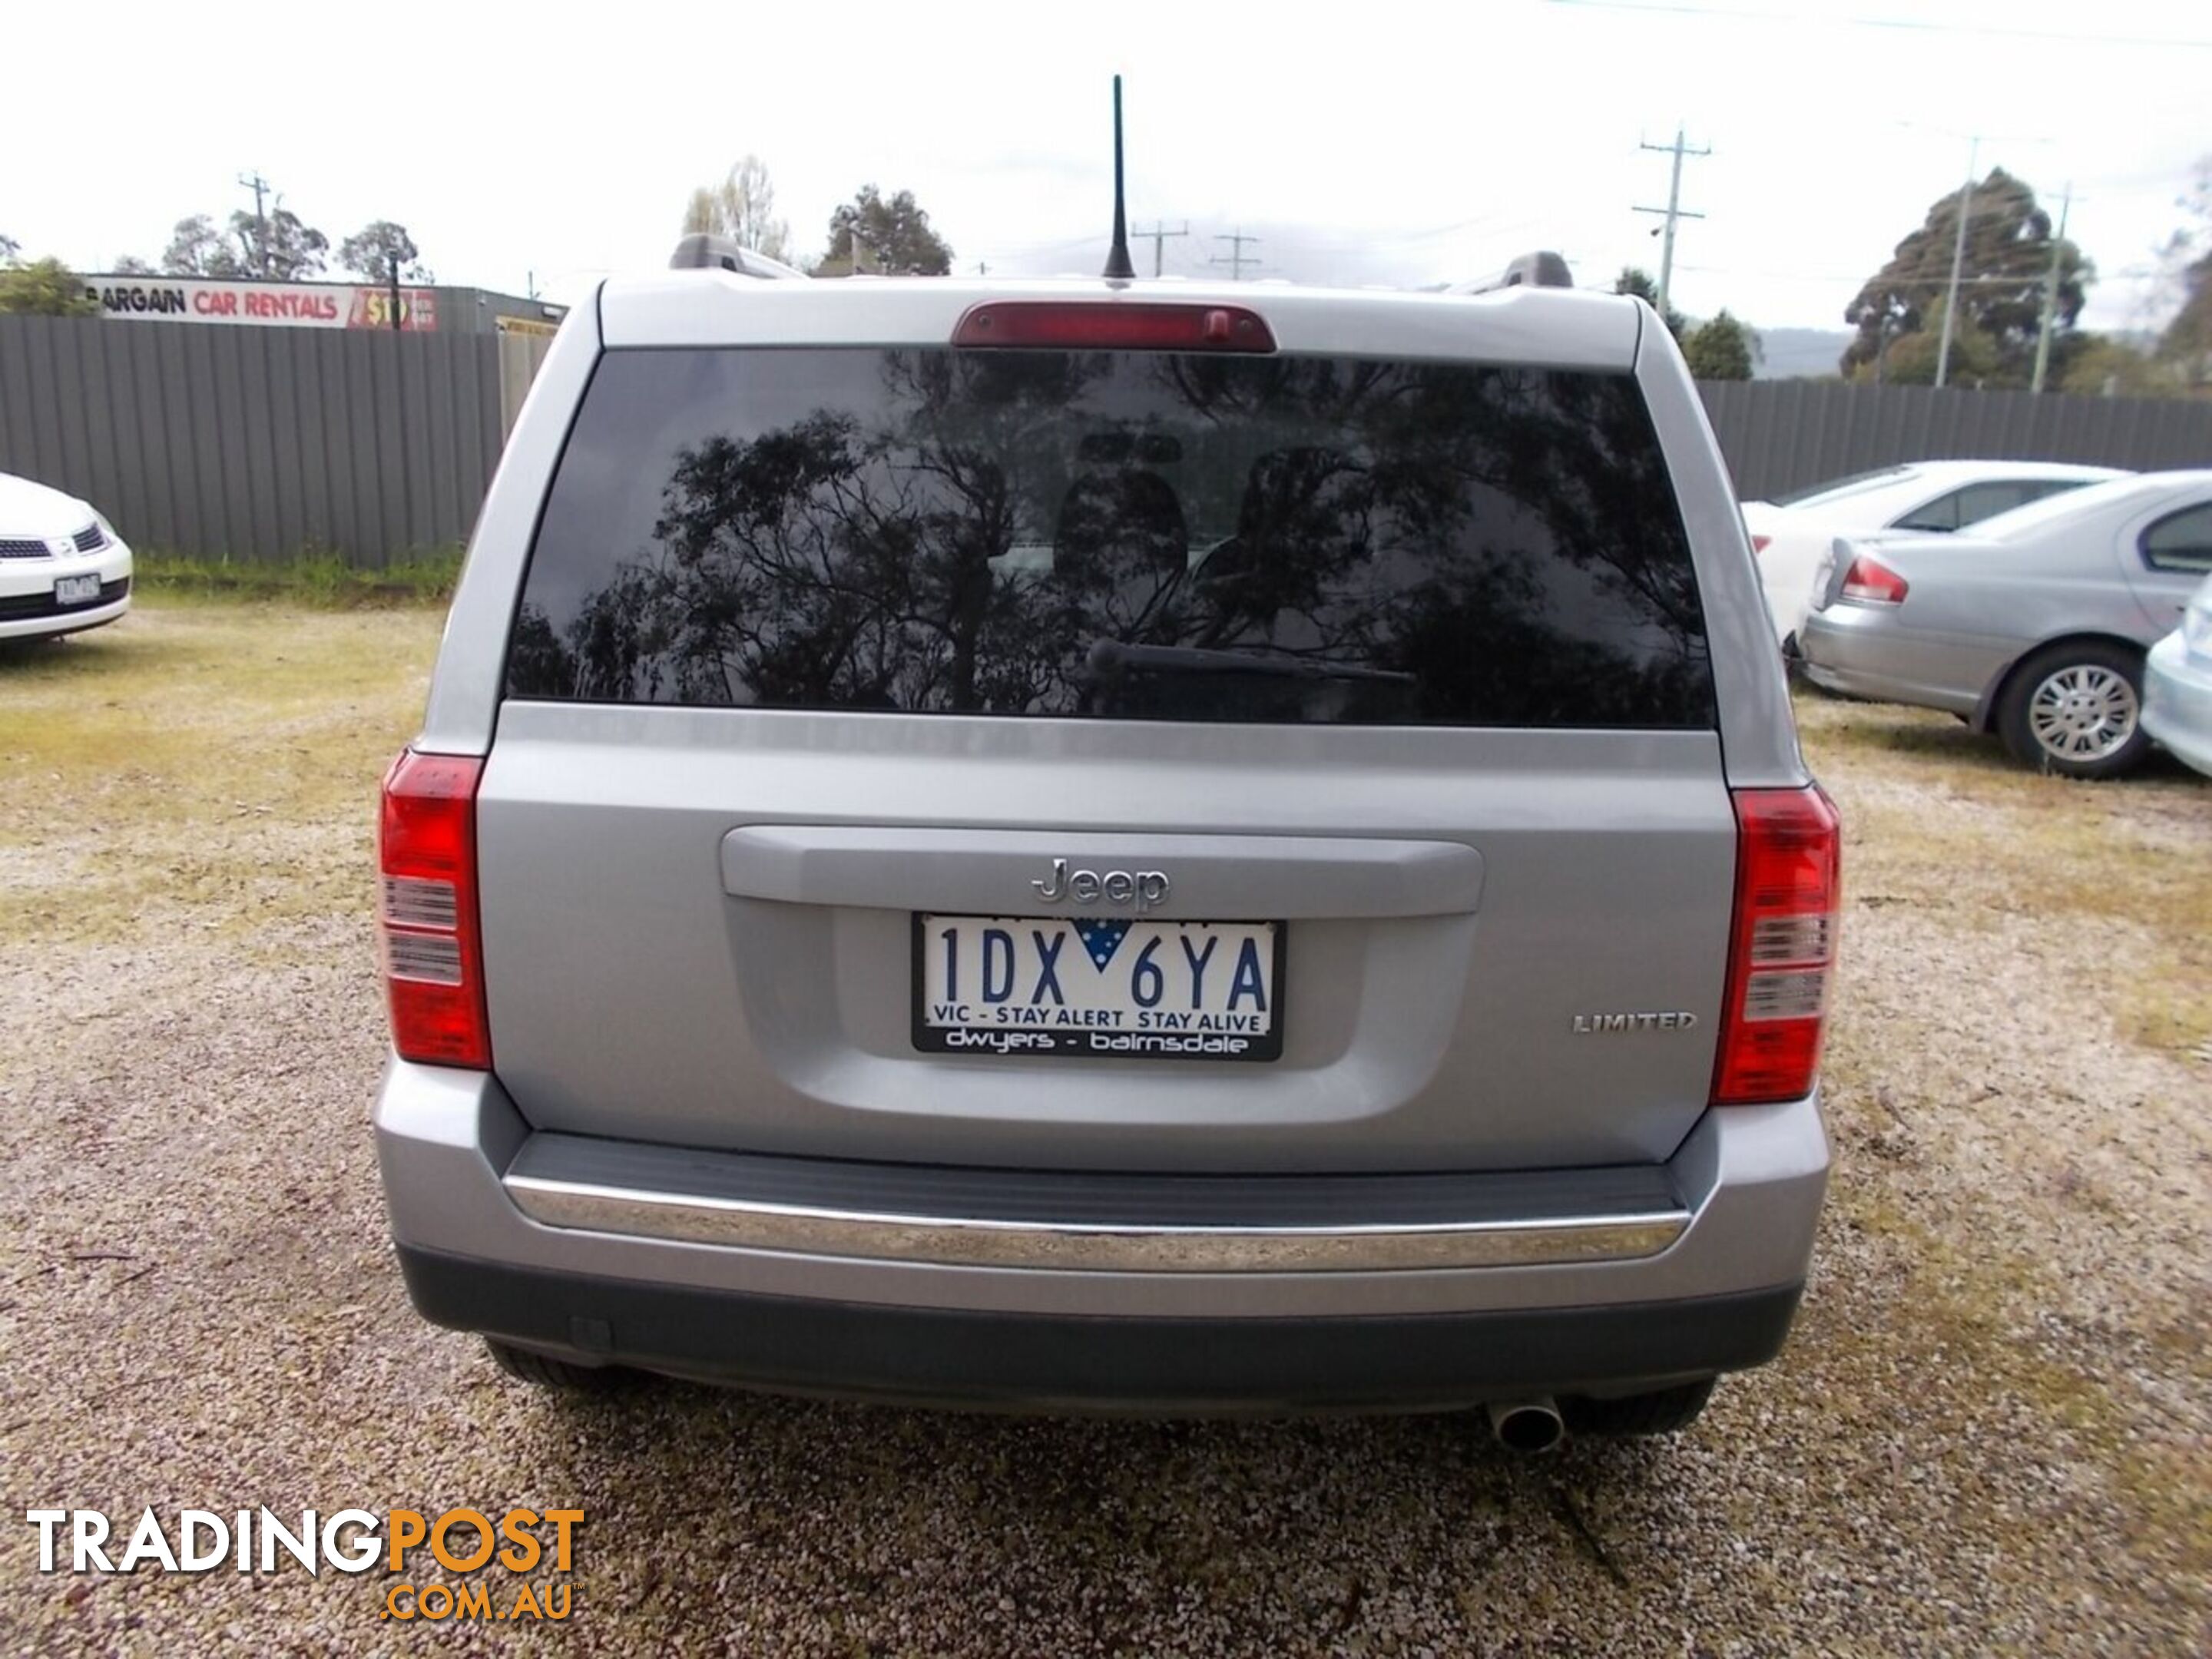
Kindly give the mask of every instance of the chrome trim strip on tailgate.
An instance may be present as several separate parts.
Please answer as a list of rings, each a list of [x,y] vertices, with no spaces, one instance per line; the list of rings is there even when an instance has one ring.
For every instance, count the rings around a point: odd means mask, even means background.
[[[1080,831],[779,823],[741,826],[723,836],[720,855],[724,889],[731,896],[800,903],[988,915],[1036,913],[1042,907],[1032,884],[1050,875],[1056,860],[1102,869],[1158,867],[1171,876],[1172,890],[1141,907],[1155,919],[1415,917],[1473,914],[1479,910],[1485,872],[1482,855],[1473,847],[1455,842],[1315,836],[1133,834]],[[1101,914],[1125,911],[1129,901],[1099,900]]]
[[[1503,1220],[1361,1225],[1232,1226],[1052,1222],[878,1213],[615,1187],[509,1173],[502,1184],[523,1213],[549,1226],[761,1250],[945,1265],[1026,1268],[1060,1272],[1284,1273],[1389,1271],[1583,1263],[1653,1256],[1670,1246],[1689,1224],[1686,1210]]]

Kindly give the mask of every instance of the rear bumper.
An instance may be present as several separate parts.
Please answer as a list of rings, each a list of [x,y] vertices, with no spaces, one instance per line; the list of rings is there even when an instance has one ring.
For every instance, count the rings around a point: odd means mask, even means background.
[[[548,1210],[531,1194],[577,1153],[575,1138],[533,1134],[494,1077],[393,1061],[376,1109],[378,1147],[394,1238],[419,1310],[432,1321],[586,1360],[623,1363],[783,1389],[993,1402],[1213,1409],[1306,1406],[1445,1406],[1520,1390],[1613,1392],[1754,1364],[1771,1357],[1786,1330],[1805,1272],[1829,1162],[1816,1100],[1709,1113],[1667,1165],[1635,1171],[1346,1178],[1276,1228],[1203,1227],[1197,1255],[1184,1254],[1190,1215],[1139,1197],[1141,1176],[1103,1181],[1092,1212],[1043,1231],[1044,1253],[978,1258],[972,1230],[979,1214],[1008,1223],[1024,1253],[1035,1247],[1041,1200],[985,1172],[938,1172],[971,1188],[965,1209],[900,1200],[897,1173],[886,1173],[866,1231],[763,1231],[749,1201],[738,1231],[686,1234],[702,1214],[719,1227],[733,1161],[587,1140],[599,1177],[573,1183],[672,1201],[665,1224],[617,1212]],[[812,1224],[824,1182],[854,1166],[801,1159],[751,1161],[789,1168],[787,1208]],[[1378,1237],[1399,1247],[1449,1212],[1452,1248],[1474,1254],[1407,1258],[1369,1253]],[[1358,1191],[1402,1181],[1411,1194],[1395,1214]],[[1484,1254],[1499,1238],[1545,1240],[1535,1257]],[[652,1193],[635,1172],[690,1170]],[[1304,1254],[1332,1230],[1351,1255]],[[1562,1238],[1554,1224],[1569,1213],[1599,1231]]]
[[[427,1319],[575,1358],[618,1361],[656,1370],[795,1393],[911,1402],[1092,1410],[1445,1409],[1532,1393],[1659,1383],[1760,1364],[1780,1351],[1800,1294],[1796,1285],[1739,1295],[1624,1306],[1379,1317],[1212,1319],[1074,1316],[886,1307],[637,1283],[490,1263],[401,1246],[398,1255],[413,1302]]]
[[[1903,624],[1896,610],[1838,602],[1808,615],[1796,632],[1803,673],[1813,684],[1845,695],[1930,708],[1972,718],[1989,683],[2005,666],[2013,648],[2004,642],[1909,628]]]

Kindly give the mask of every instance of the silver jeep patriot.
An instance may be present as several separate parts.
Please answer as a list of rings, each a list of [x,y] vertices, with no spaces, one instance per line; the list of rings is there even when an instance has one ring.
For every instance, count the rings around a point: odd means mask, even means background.
[[[793,1391],[1054,1408],[1167,1411],[1473,1408],[1510,1445],[1686,1425],[1719,1375],[1775,1356],[1799,1298],[1829,1163],[1815,1078],[1837,939],[1838,823],[1797,750],[1783,670],[1729,479],[1676,346],[1641,302],[1528,279],[1487,291],[1405,294],[1119,281],[803,280],[711,245],[665,274],[607,283],[569,314],[524,406],[476,529],[417,737],[384,781],[380,919],[394,1046],[374,1120],[393,1237],[415,1306],[534,1382],[580,1386],[629,1368]]]

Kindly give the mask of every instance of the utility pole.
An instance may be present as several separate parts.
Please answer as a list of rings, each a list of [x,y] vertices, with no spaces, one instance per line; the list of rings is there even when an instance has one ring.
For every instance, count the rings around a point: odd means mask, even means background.
[[[1662,260],[1657,285],[1658,310],[1663,318],[1668,313],[1677,220],[1685,218],[1703,219],[1704,214],[1681,210],[1679,204],[1683,159],[1711,155],[1711,148],[1686,149],[1683,128],[1679,125],[1672,145],[1639,143],[1639,149],[1672,155],[1669,195],[1665,209],[1638,205],[1633,210],[1664,216]]]
[[[1971,213],[1979,142],[1978,136],[1971,141],[1969,166],[1960,199],[1953,258],[1947,292],[1934,386],[1940,389],[1947,384],[1948,365],[1954,333],[1968,224]]]
[[[1232,252],[1225,258],[1220,256],[1213,256],[1209,262],[1215,264],[1226,264],[1231,267],[1232,281],[1242,282],[1244,265],[1249,264],[1256,266],[1259,262],[1256,257],[1247,258],[1242,250],[1247,243],[1258,245],[1262,239],[1241,233],[1241,228],[1237,232],[1216,235],[1212,240],[1231,243]]]
[[[2032,392],[2039,394],[2044,390],[2054,327],[2057,301],[2061,276],[2061,264],[2067,221],[2070,209],[2071,185],[2069,182],[2063,197],[2043,297],[2036,357],[2031,386]]]
[[[257,228],[256,263],[258,267],[256,275],[267,276],[268,232],[264,198],[272,186],[257,170],[239,175],[237,181],[241,186],[250,189],[254,196]]]
[[[1187,220],[1180,228],[1170,230],[1164,228],[1164,222],[1156,222],[1155,227],[1150,230],[1138,230],[1133,234],[1139,240],[1150,238],[1154,243],[1154,276],[1158,278],[1163,274],[1164,240],[1185,236],[1190,233]]]

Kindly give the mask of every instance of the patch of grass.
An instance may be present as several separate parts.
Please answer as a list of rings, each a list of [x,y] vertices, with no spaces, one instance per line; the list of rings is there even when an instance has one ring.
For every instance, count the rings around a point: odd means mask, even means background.
[[[2200,934],[2195,951],[2170,955],[2152,975],[2138,976],[2133,982],[2120,1024],[2120,1034],[2142,1046],[2212,1059],[2212,945]]]
[[[2030,805],[2057,805],[2102,793],[2144,795],[2154,799],[2193,797],[2199,802],[2212,801],[2212,785],[2163,754],[2154,754],[2140,771],[2118,782],[2087,783],[2038,771],[2017,760],[1994,733],[1976,732],[1960,718],[1940,711],[1902,705],[1865,702],[1799,688],[1794,701],[1801,737],[1811,754],[1846,754],[1854,766],[1871,761],[1894,776],[1938,780],[1955,793]]]
[[[1965,801],[1937,807],[1875,798],[1850,801],[1845,820],[1862,870],[1878,876],[1881,888],[1904,885],[1992,915],[2006,913],[2106,917],[2137,923],[2165,937],[2212,939],[2212,884],[2204,875],[2212,835],[2196,848],[2174,846],[2156,823],[2133,820],[2125,813],[2054,814],[2025,803],[1995,812]],[[1850,885],[1867,891],[1868,884],[1846,877]]]
[[[440,620],[428,607],[331,611],[274,597],[256,605],[145,604],[120,623],[55,644],[0,654],[0,937],[25,940],[120,940],[184,926],[225,931],[285,916],[353,914],[366,908],[371,878],[370,833],[378,776],[419,720]]]
[[[1878,1344],[1829,1338],[1817,1358],[1843,1419],[1888,1409],[1898,1399],[1897,1379],[1909,1379],[1908,1400],[1920,1433],[1966,1443],[2029,1434],[2043,1441],[2045,1458],[2062,1462],[2069,1448],[2095,1470],[2131,1545],[2198,1571],[2212,1556],[2212,1515],[2201,1500],[2208,1455],[2185,1432],[2146,1433],[2123,1379],[2178,1345],[2194,1362],[2202,1333],[2118,1324],[2089,1328],[2055,1312],[2066,1299],[2047,1262],[2002,1248],[1995,1233],[1948,1206],[1934,1214],[1905,1189],[1864,1179],[1838,1182],[1830,1192],[1830,1220],[1864,1233],[1894,1285],[1887,1299],[1896,1312]],[[1981,1532],[2017,1523],[2020,1497],[1990,1461],[1976,1459],[1953,1468],[1958,1524]]]
[[[384,568],[359,568],[335,552],[311,548],[291,558],[275,562],[210,560],[159,552],[142,552],[136,556],[136,584],[142,595],[174,601],[280,601],[326,611],[445,604],[450,599],[461,567],[464,550],[457,546],[415,551]]]
[[[2212,884],[2203,878],[2212,848],[2212,784],[2176,767],[2156,766],[2122,781],[2090,784],[2039,773],[2014,762],[1995,738],[1973,733],[1949,716],[1929,711],[1811,697],[1799,700],[1799,727],[1809,759],[1844,807],[1849,889],[1860,892],[1913,891],[1966,911],[2072,914],[2126,920],[2176,940],[2212,939]]]

